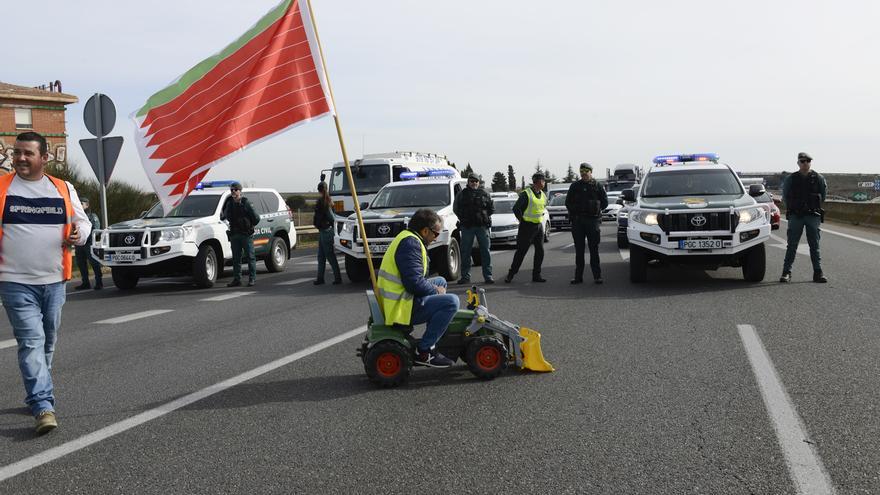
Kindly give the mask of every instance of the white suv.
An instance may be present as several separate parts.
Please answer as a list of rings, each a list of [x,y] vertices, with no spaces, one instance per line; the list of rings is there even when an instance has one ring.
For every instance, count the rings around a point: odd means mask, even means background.
[[[220,220],[221,209],[230,196],[229,186],[233,181],[203,182],[165,216],[161,204],[157,204],[140,218],[111,225],[108,229],[93,232],[92,256],[111,269],[114,283],[118,289],[133,289],[141,278],[146,276],[191,274],[199,287],[211,287],[222,272],[223,266],[231,263],[231,246],[227,236],[227,223]],[[261,221],[255,226],[254,245],[256,258],[264,260],[269,272],[282,271],[297,241],[292,214],[280,194],[273,189],[243,188],[242,195],[250,201]]]

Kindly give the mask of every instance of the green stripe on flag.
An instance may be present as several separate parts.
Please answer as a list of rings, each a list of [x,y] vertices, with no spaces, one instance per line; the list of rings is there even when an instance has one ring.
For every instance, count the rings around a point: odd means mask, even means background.
[[[287,11],[293,0],[285,0],[259,20],[252,28],[218,53],[204,60],[185,73],[174,83],[156,93],[149,98],[144,106],[137,111],[137,117],[141,117],[147,114],[151,109],[169,102],[180,96],[183,92],[215,67],[222,61],[240,49],[251,40],[281,18]]]

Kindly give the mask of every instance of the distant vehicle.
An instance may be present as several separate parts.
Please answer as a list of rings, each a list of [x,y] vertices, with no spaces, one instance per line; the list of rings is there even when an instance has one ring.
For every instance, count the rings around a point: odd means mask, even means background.
[[[490,232],[490,240],[492,245],[500,245],[515,246],[518,232],[519,222],[514,214],[512,209],[517,199],[517,196],[505,198],[493,198],[495,210],[491,218],[492,224]],[[549,212],[545,208],[544,217],[544,243],[549,242],[549,236],[551,224]]]
[[[601,217],[603,221],[616,221],[618,213],[623,207],[620,203],[614,202],[609,204],[606,208],[601,211]]]
[[[761,196],[755,196],[755,200],[760,203],[770,204],[771,212],[770,211],[771,218],[771,230],[777,230],[780,228],[781,218],[781,213],[779,207],[775,203],[773,195],[770,193],[765,191]]]
[[[642,176],[642,168],[634,164],[617,164],[614,168],[609,180],[620,182],[638,182]]]
[[[553,198],[561,194],[567,194],[568,191],[572,183],[553,183],[547,185],[546,189],[547,189],[548,198],[552,199]]]
[[[618,200],[622,207],[618,212],[616,221],[617,225],[617,246],[622,249],[630,247],[627,237],[628,215],[630,208],[636,203],[633,201],[626,201],[622,198]],[[639,185],[637,184],[632,189],[634,197],[638,196]]]
[[[555,230],[570,229],[571,225],[569,219],[568,210],[565,205],[565,200],[568,194],[559,194],[551,199],[546,208],[550,217],[550,221],[551,227]]]
[[[617,203],[620,198],[621,192],[626,189],[630,189],[637,185],[637,182],[633,181],[627,181],[607,180],[604,185],[608,199],[609,205]]]

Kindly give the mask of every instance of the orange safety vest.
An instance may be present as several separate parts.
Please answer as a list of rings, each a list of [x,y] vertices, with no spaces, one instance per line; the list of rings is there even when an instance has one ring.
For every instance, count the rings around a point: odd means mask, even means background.
[[[63,234],[61,246],[62,252],[62,262],[63,280],[68,282],[72,277],[72,249],[66,246],[66,240],[70,235],[73,225],[72,221],[73,217],[73,209],[70,197],[70,193],[65,181],[46,174],[45,176],[51,181],[56,188],[63,199],[66,217],[66,222],[63,229]],[[16,174],[14,172],[0,177],[0,242],[2,242],[3,232],[2,224],[5,207],[7,192]]]

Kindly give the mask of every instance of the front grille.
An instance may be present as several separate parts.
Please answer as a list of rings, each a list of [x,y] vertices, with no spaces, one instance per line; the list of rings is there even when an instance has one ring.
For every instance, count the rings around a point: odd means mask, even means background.
[[[397,236],[401,231],[405,230],[405,224],[401,221],[392,221],[388,222],[373,222],[363,224],[368,238],[392,238]],[[389,230],[386,233],[385,230]]]
[[[718,231],[720,230],[733,231],[731,224],[731,214],[728,212],[695,212],[693,213],[680,213],[664,214],[658,215],[658,224],[665,232],[680,231]],[[703,217],[704,222],[699,221],[699,217]]]
[[[118,233],[110,232],[110,247],[140,247],[143,239],[144,232],[120,232]],[[130,242],[126,242],[126,238],[129,238]]]

